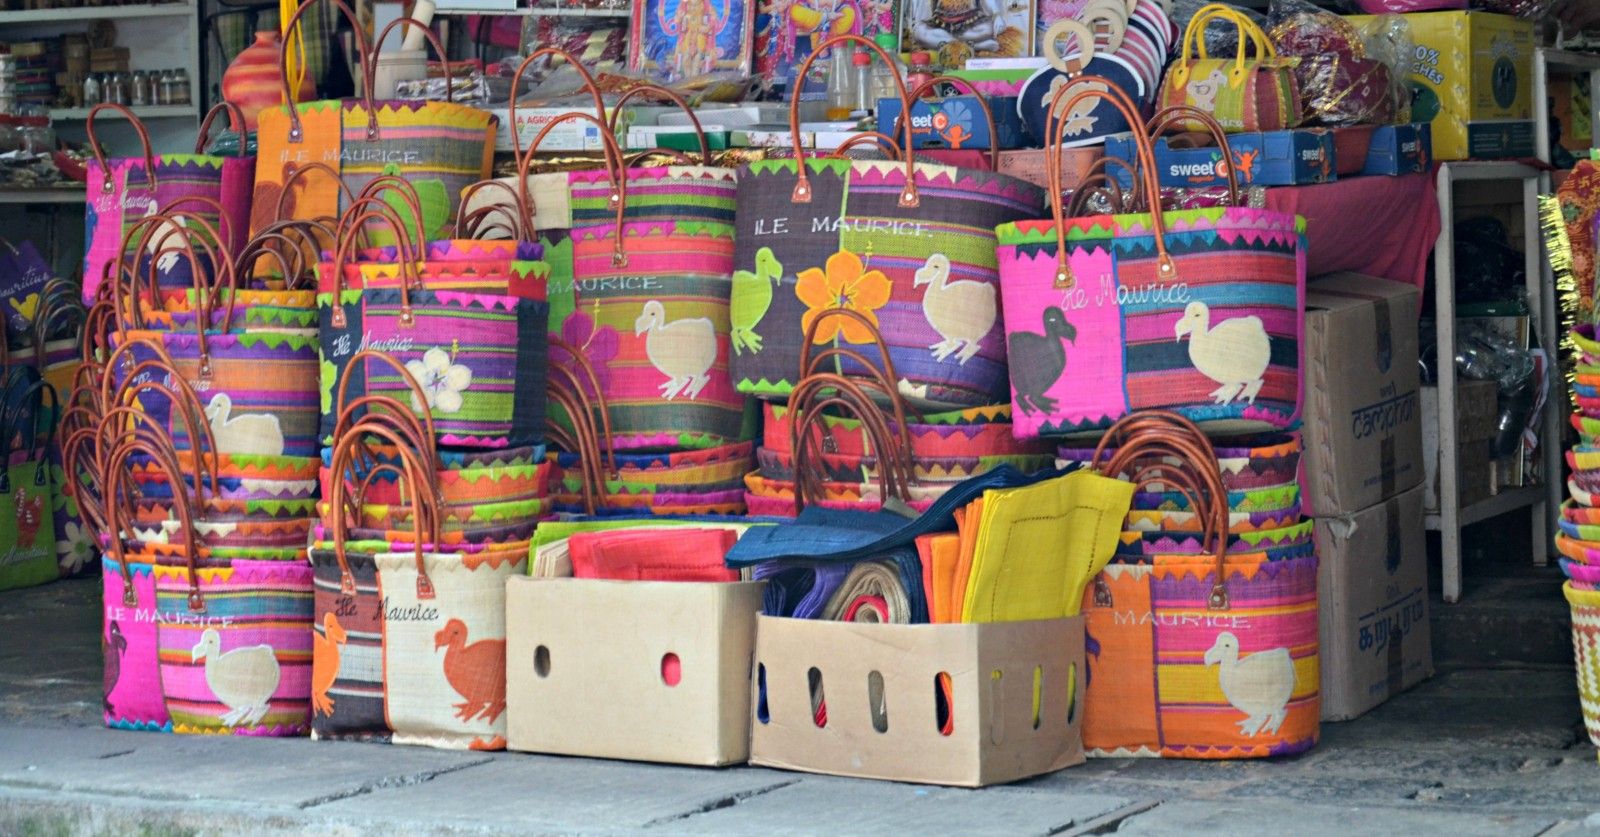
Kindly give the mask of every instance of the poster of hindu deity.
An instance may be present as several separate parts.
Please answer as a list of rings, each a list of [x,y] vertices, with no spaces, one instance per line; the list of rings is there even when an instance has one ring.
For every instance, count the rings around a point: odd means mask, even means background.
[[[1020,57],[1032,55],[1036,5],[1032,0],[902,0],[902,50],[925,50],[935,54],[935,64],[946,69],[961,69],[969,57]]]
[[[638,0],[634,3],[630,38],[629,67],[632,72],[646,74],[660,81],[669,83],[720,72],[748,75],[751,71],[754,23],[754,0]]]
[[[766,88],[791,85],[800,64],[825,40],[838,35],[849,34],[871,36],[877,33],[896,31],[895,0],[760,0],[756,23],[756,71]],[[825,90],[826,63],[820,60],[813,67],[811,75],[821,89]]]

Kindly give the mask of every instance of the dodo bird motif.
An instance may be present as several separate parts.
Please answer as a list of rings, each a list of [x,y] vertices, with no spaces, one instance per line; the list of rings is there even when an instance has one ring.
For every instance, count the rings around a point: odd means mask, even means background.
[[[279,417],[271,414],[247,414],[233,415],[233,402],[227,393],[216,393],[205,407],[205,414],[220,453],[281,456],[286,448]]]
[[[341,657],[341,650],[349,637],[334,613],[330,612],[324,616],[324,634],[313,634],[313,654],[311,702],[315,713],[325,716],[333,715],[334,700],[327,694],[338,676]]]
[[[761,352],[763,339],[754,329],[766,315],[772,302],[774,290],[782,281],[783,267],[769,247],[762,247],[756,252],[755,271],[735,271],[732,278],[732,293],[730,305],[731,345],[737,355],[746,350],[755,353]]]
[[[206,629],[192,651],[192,662],[204,661],[204,674],[207,685],[218,700],[230,709],[220,720],[226,726],[258,724],[269,710],[269,701],[279,685],[281,671],[272,647],[266,644],[236,648],[225,653],[221,652],[221,639],[217,629]]]
[[[1204,664],[1218,666],[1220,688],[1231,705],[1247,716],[1238,725],[1243,736],[1253,737],[1260,733],[1276,734],[1287,715],[1287,705],[1293,693],[1295,678],[1292,658],[1287,647],[1257,652],[1241,660],[1238,639],[1232,632],[1220,632],[1213,645],[1204,655]]]
[[[1177,341],[1189,336],[1189,358],[1199,372],[1221,385],[1210,394],[1216,404],[1228,404],[1241,397],[1253,404],[1264,384],[1264,374],[1270,362],[1270,340],[1260,318],[1252,315],[1228,319],[1211,326],[1209,307],[1203,302],[1191,301],[1174,327]]]
[[[1066,368],[1066,350],[1062,340],[1076,342],[1077,329],[1067,320],[1064,311],[1058,307],[1052,306],[1045,309],[1043,317],[1043,334],[1016,331],[1010,335],[1008,345],[1010,375],[1017,407],[1025,412],[1050,413],[1056,409],[1056,400],[1045,395],[1059,381]]]
[[[505,655],[506,639],[482,639],[468,644],[468,627],[462,620],[452,618],[435,635],[436,650],[445,649],[443,671],[451,687],[464,698],[463,702],[455,704],[456,716],[463,721],[482,719],[492,724],[504,712],[506,705]]]
[[[998,313],[996,290],[993,285],[975,281],[950,281],[951,263],[947,255],[936,253],[914,275],[913,287],[927,287],[922,302],[925,318],[943,340],[929,347],[935,360],[942,362],[953,355],[962,366],[982,349],[981,341],[993,329]]]
[[[652,365],[669,380],[661,386],[662,397],[670,401],[681,394],[693,400],[710,381],[710,370],[716,359],[717,343],[714,325],[709,318],[688,318],[667,322],[664,305],[655,299],[646,302],[635,324],[635,336],[645,336],[646,353]]]
[[[128,643],[127,639],[122,633],[118,622],[110,621],[107,633],[103,639],[104,649],[103,702],[107,713],[115,711],[109,698],[120,680],[122,658],[125,655]]]

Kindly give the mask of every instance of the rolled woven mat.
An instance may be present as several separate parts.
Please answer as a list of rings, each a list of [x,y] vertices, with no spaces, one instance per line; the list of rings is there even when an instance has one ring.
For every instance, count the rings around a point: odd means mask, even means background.
[[[871,607],[863,607],[865,598],[883,600],[885,606],[884,621],[896,624],[910,624],[912,620],[910,598],[898,571],[893,565],[878,561],[867,561],[856,564],[824,607],[821,618],[832,621],[856,621],[855,617],[876,613]],[[872,617],[861,621],[878,621]]]

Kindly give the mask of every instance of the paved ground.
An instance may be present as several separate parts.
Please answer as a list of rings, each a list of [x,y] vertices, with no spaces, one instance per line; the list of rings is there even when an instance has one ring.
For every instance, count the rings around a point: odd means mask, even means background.
[[[838,779],[758,769],[699,770],[602,761],[281,740],[216,739],[107,731],[98,726],[97,582],[74,582],[0,596],[0,834],[225,834],[314,831],[333,834],[658,832],[728,834],[984,833],[1275,834],[1557,834],[1600,827],[1600,772],[1594,749],[1582,736],[1572,669],[1558,665],[1509,665],[1499,661],[1450,670],[1359,721],[1324,726],[1323,745],[1305,756],[1280,761],[1219,763],[1103,760],[1019,785],[970,791]]]

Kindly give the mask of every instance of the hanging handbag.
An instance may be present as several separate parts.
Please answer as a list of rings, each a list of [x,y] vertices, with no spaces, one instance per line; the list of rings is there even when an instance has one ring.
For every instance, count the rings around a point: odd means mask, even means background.
[[[1277,131],[1298,126],[1302,120],[1300,94],[1294,71],[1298,59],[1278,58],[1271,41],[1255,22],[1238,10],[1218,2],[1201,8],[1191,19],[1185,31],[1181,53],[1168,70],[1156,104],[1162,108],[1185,105],[1214,116],[1216,122],[1229,133]],[[1204,34],[1207,26],[1216,19],[1234,24],[1239,32],[1238,55],[1233,58],[1211,58],[1207,53]],[[1208,127],[1202,119],[1190,118],[1177,123],[1175,131],[1205,131]],[[1255,51],[1255,58],[1246,56],[1251,46]]]
[[[160,182],[151,175],[157,169],[148,133],[141,121],[124,106],[106,103],[92,107],[85,122],[88,143],[93,159],[87,163],[85,236],[86,252],[83,268],[83,293],[85,302],[92,302],[114,264],[118,262],[125,246],[123,238],[126,223],[153,213],[155,206],[154,186]],[[109,110],[117,111],[130,122],[139,138],[143,155],[133,158],[108,158],[95,133],[95,118]],[[129,184],[130,172],[137,169],[142,175],[136,187]]]
[[[1126,214],[1065,219],[1058,167],[1048,153],[1054,220],[1009,224],[997,229],[1016,433],[1022,438],[1101,431],[1131,412],[1143,409],[1172,409],[1217,433],[1252,433],[1286,428],[1298,417],[1301,396],[1300,345],[1304,320],[1305,253],[1303,220],[1291,215],[1239,207]],[[1104,91],[1085,91],[1052,103],[1051,113],[1069,112],[1081,96],[1115,102],[1134,127],[1144,197],[1159,195],[1147,132],[1133,104],[1112,87]],[[1213,122],[1210,129],[1225,153],[1227,140]]]
[[[359,98],[281,105],[261,111],[258,117],[258,158],[251,225],[252,234],[280,220],[339,217],[341,187],[358,193],[370,180],[389,174],[404,175],[425,198],[418,215],[429,238],[446,238],[463,187],[489,177],[493,159],[496,118],[486,111],[448,101],[373,99],[376,49],[396,26],[417,26],[442,58],[444,52],[435,34],[409,17],[393,21],[370,46],[357,16],[343,0],[330,0],[352,25],[366,92]],[[338,178],[317,177],[302,179],[292,192],[285,185],[296,169],[314,162],[336,167]],[[290,31],[315,3],[306,1],[287,22],[284,31]],[[282,102],[294,102],[285,70]],[[446,96],[454,97],[446,61]],[[384,231],[372,230],[381,243],[390,243]],[[282,50],[284,62],[290,51]]]
[[[807,158],[800,144],[798,98],[790,106],[796,158],[751,163],[739,181],[733,310],[733,333],[744,349],[733,356],[732,374],[741,391],[781,401],[794,386],[798,370],[794,362],[809,326],[825,311],[842,307],[862,314],[885,335],[898,376],[897,389],[914,405],[931,409],[991,404],[1003,400],[1006,358],[1002,335],[992,228],[1039,213],[1045,198],[1037,186],[1003,175],[918,162],[912,147],[896,149],[904,163]],[[871,342],[866,330],[849,321],[838,321],[814,335],[818,345],[859,346]],[[852,361],[839,357],[835,370],[850,377],[862,374]],[[865,38],[841,36],[822,46],[856,43],[877,52]],[[903,122],[904,146],[913,145],[909,120]],[[905,113],[912,107],[903,85],[898,88]]]
[[[49,464],[45,452],[54,444],[54,420],[42,420],[60,410],[54,389],[48,382],[18,376],[6,382],[4,403],[0,410],[0,482],[0,591],[28,587],[54,580],[59,576]]]
[[[1086,688],[1084,740],[1090,754],[1214,759],[1284,755],[1312,748],[1318,739],[1320,718],[1318,653],[1317,560],[1313,554],[1276,560],[1261,552],[1227,553],[1225,506],[1213,501],[1224,494],[1213,451],[1196,426],[1172,412],[1146,411],[1126,418],[1109,430],[1093,460],[1107,474],[1134,473],[1136,483],[1154,479],[1181,487],[1205,521],[1203,554],[1154,555],[1135,565],[1116,560],[1095,579],[1084,598],[1089,666]]]

